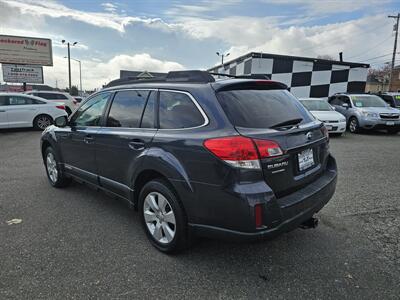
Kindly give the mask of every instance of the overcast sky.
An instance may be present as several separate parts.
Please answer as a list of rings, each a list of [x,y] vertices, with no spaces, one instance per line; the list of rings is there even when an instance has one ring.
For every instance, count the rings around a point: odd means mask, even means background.
[[[66,49],[61,43],[62,38],[79,44],[71,50],[71,56],[82,61],[83,87],[92,89],[118,77],[120,69],[157,71],[185,69],[206,69],[220,62],[215,51],[230,52],[230,59],[252,51],[313,57],[324,55],[338,56],[338,52],[343,51],[345,61],[368,62],[374,67],[390,61],[394,38],[392,31],[394,20],[387,18],[387,14],[396,14],[400,9],[400,0],[311,0],[307,1],[293,0],[206,0],[188,1],[144,0],[107,2],[92,0],[88,1],[0,0],[0,34],[18,35],[53,39],[54,67],[44,67],[45,83],[54,87],[57,79],[59,88],[67,86],[67,75]],[[73,84],[78,85],[79,79],[77,62],[72,62]]]

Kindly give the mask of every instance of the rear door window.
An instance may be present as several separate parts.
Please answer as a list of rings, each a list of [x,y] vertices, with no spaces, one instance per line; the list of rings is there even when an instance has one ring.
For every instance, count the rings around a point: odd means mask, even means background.
[[[50,100],[64,100],[68,99],[65,95],[56,93],[38,93],[37,95],[42,98]]]
[[[333,96],[328,102],[332,105],[337,105],[339,106],[343,103],[337,98],[339,97]]]
[[[107,120],[107,127],[116,127],[135,128],[139,128],[140,122],[149,92],[144,90],[128,90],[126,91],[121,91],[116,94],[112,103],[110,111]]]
[[[9,105],[23,105],[36,104],[34,99],[26,97],[18,96],[9,96]]]
[[[176,129],[191,128],[200,126],[204,124],[205,120],[201,113],[194,103],[188,95],[184,93],[168,91],[160,91],[159,115],[159,119],[160,129]]]
[[[285,90],[253,90],[236,90],[219,92],[217,95],[218,100],[230,121],[234,126],[248,128],[268,128],[286,121],[298,119],[302,119],[301,123],[306,123],[312,121],[311,116],[292,94]]]

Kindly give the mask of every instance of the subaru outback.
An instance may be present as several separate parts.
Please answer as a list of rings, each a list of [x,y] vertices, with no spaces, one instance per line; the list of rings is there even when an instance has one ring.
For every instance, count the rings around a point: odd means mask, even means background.
[[[41,138],[41,149],[49,183],[56,188],[65,187],[73,178],[120,197],[139,212],[142,225],[151,243],[164,253],[185,249],[196,236],[214,237],[246,241],[270,238],[299,227],[308,228],[317,226],[314,216],[329,201],[335,191],[337,172],[335,160],[329,152],[329,139],[327,130],[321,122],[315,119],[287,89],[284,84],[269,80],[235,78],[216,80],[209,73],[201,71],[169,72],[164,80],[118,81],[89,97],[68,119],[58,118],[55,125],[46,129]]]

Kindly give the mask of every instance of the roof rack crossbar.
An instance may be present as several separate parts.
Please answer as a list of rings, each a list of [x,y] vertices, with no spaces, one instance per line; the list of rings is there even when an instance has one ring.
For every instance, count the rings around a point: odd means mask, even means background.
[[[164,77],[145,78],[131,77],[122,78],[114,80],[108,83],[105,87],[106,88],[121,85],[133,84],[138,83],[145,83],[166,82],[170,82],[193,83],[204,83],[215,82],[214,77],[210,75],[207,71],[193,70],[188,70],[186,71],[171,71]]]

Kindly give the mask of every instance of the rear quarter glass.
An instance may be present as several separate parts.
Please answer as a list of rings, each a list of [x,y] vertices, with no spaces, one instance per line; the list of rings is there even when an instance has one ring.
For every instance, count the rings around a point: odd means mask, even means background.
[[[220,104],[229,119],[234,126],[248,128],[269,128],[274,125],[287,120],[297,119],[301,118],[303,123],[311,122],[313,119],[310,114],[292,94],[285,90],[260,90],[246,89],[244,90],[236,90],[222,91],[217,93],[217,97]]]

